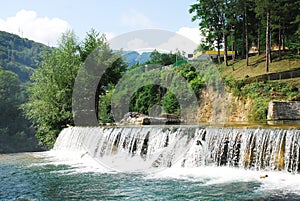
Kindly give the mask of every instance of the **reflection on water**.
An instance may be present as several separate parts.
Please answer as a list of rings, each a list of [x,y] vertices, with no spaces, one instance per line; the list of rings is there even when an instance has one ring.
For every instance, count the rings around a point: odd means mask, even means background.
[[[87,163],[83,164],[74,160],[65,161],[60,157],[56,157],[49,152],[42,153],[28,153],[22,154],[0,155],[0,200],[24,199],[29,200],[126,200],[217,200],[300,200],[300,176],[286,173],[274,172],[261,172],[223,167],[183,168],[171,168],[155,174],[125,174],[113,172],[107,172],[102,168],[96,167],[95,163]],[[258,178],[262,174],[268,174],[269,178],[263,179]]]

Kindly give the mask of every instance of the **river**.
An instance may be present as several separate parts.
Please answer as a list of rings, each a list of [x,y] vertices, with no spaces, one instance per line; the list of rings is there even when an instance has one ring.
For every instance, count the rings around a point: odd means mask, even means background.
[[[262,171],[246,170],[241,168],[209,166],[193,168],[183,168],[173,167],[150,173],[126,173],[110,171],[100,165],[90,157],[75,156],[71,157],[66,153],[51,151],[46,152],[32,153],[8,154],[0,155],[0,200],[300,200],[300,175],[285,172],[271,171]],[[260,176],[268,173],[268,178],[260,178]]]

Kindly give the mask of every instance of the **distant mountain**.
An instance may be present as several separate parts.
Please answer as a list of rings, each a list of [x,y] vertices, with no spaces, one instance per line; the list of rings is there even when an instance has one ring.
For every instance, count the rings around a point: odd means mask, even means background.
[[[52,51],[52,48],[40,43],[34,42],[34,41],[19,37],[18,35],[12,34],[2,31],[0,31],[0,65],[3,69],[12,71],[18,75],[20,81],[24,82],[29,81],[30,76],[37,67],[37,62],[41,60],[40,53],[44,50]]]
[[[142,54],[138,56],[137,61],[140,63],[138,64],[143,64],[150,60],[150,56],[151,52],[143,52]]]
[[[126,51],[128,52],[124,52],[122,55],[124,60],[128,65],[130,67],[131,67],[137,63],[137,58],[140,56],[138,52],[134,51]]]
[[[21,82],[25,82],[29,81],[30,77],[34,70],[38,67],[37,64],[41,60],[40,53],[43,51],[51,51],[54,49],[43,44],[35,42],[31,40],[26,39],[14,34],[8,33],[0,30],[0,68],[11,71],[17,74]],[[122,55],[126,63],[128,63],[129,68],[136,64],[143,64],[150,60],[150,56],[151,52],[144,52],[141,54],[135,51],[125,51]]]
[[[140,65],[145,63],[150,60],[150,56],[151,52],[144,52],[141,54],[137,53],[139,52],[133,51],[124,51],[122,55],[126,63],[128,63],[129,68],[138,63],[139,65],[140,63]]]

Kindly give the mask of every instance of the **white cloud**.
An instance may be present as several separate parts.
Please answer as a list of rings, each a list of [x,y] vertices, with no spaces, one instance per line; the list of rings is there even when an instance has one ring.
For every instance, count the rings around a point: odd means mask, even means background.
[[[175,35],[169,38],[166,42],[159,45],[159,48],[162,49],[170,51],[175,52],[179,50],[179,51],[183,51],[186,53],[191,53],[197,48],[197,44],[188,38],[176,33]]]
[[[57,18],[39,17],[35,11],[21,10],[16,15],[12,17],[8,17],[7,19],[0,19],[0,30],[16,34],[26,38],[52,46],[56,46],[58,40],[61,36],[61,34],[72,27],[65,21],[61,19]]]
[[[141,39],[140,38],[136,38],[132,40],[127,43],[127,49],[130,50],[134,50],[146,48],[149,48],[149,44]]]
[[[164,30],[154,29],[143,29],[145,30],[140,30],[126,33],[116,37],[109,41],[110,44],[113,49],[134,50],[139,52],[146,51],[151,51],[155,49],[161,52],[170,52],[170,51],[174,52],[178,50],[183,51],[187,53],[192,53],[196,49],[198,44],[194,42],[188,38],[182,35],[177,33]]]
[[[121,21],[124,26],[128,26],[142,28],[148,28],[153,27],[153,24],[149,18],[142,13],[137,11],[133,9],[130,10],[122,15]]]
[[[201,41],[205,39],[205,37],[201,35],[201,33],[199,29],[200,28],[192,28],[186,27],[182,27],[177,31],[176,32],[176,33],[186,37],[188,38],[198,45]]]

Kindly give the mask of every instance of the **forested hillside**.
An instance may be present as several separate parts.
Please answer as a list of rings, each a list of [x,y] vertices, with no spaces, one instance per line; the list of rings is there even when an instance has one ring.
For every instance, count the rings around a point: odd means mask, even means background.
[[[41,59],[40,53],[43,51],[51,51],[52,49],[45,45],[26,39],[20,37],[16,35],[1,31],[0,32],[0,112],[0,153],[40,150],[35,135],[35,131],[31,126],[30,122],[26,119],[21,109],[20,110],[21,105],[27,101],[27,94],[26,89],[32,73],[38,67],[38,63]]]
[[[44,50],[52,51],[50,50],[53,49],[49,47],[40,43],[35,42],[24,38],[22,38],[16,35],[1,31],[0,32],[0,65],[4,70],[8,70],[13,72],[17,74],[20,81],[23,82],[29,81],[30,75],[32,74],[33,70],[37,68],[37,62],[41,61],[40,53]]]
[[[4,70],[0,68],[0,130],[0,153],[14,152],[25,151],[31,151],[40,150],[37,144],[37,141],[35,137],[35,131],[31,127],[29,121],[25,119],[23,113],[20,109],[21,104],[22,104],[27,100],[25,92],[22,88],[21,82],[19,81],[18,76],[14,73],[8,70]]]

